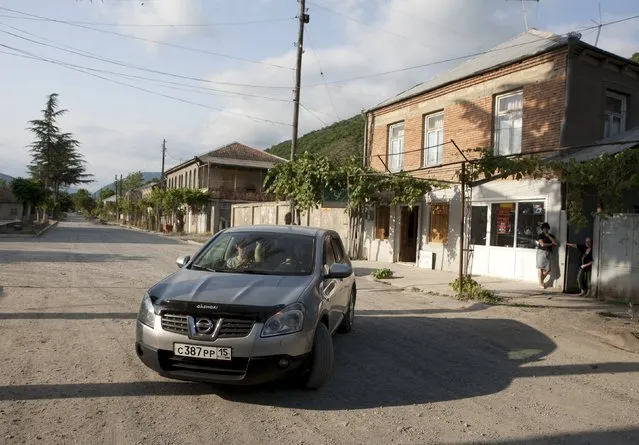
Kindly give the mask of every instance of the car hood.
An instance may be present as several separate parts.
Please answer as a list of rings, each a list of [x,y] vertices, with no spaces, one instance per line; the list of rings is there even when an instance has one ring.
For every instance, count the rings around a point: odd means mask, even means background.
[[[296,302],[304,290],[313,282],[313,276],[300,276],[260,275],[236,273],[222,273],[181,269],[155,285],[148,291],[158,303],[162,301],[212,303],[228,305],[265,306],[287,305]]]

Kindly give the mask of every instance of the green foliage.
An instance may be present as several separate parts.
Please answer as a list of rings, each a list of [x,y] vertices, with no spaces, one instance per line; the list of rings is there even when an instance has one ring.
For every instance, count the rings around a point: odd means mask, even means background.
[[[614,155],[603,154],[597,158],[582,162],[571,160],[567,162],[557,161],[546,161],[535,155],[507,158],[493,156],[489,151],[482,149],[475,149],[482,154],[478,159],[473,161],[466,178],[470,181],[502,174],[517,180],[544,177],[558,178],[567,185],[567,204],[568,222],[576,228],[583,228],[587,223],[587,216],[583,208],[584,193],[589,190],[596,190],[599,201],[605,204],[606,211],[610,213],[622,211],[622,199],[625,193],[632,192],[639,196],[639,149],[628,149]]]
[[[298,143],[297,154],[308,152],[316,155],[323,156],[336,160],[349,158],[353,156],[361,158],[364,141],[364,134],[365,122],[361,115],[357,115],[353,117],[333,124],[325,128],[308,133],[298,139]],[[290,140],[275,145],[265,150],[272,154],[286,159],[290,159],[290,151],[291,143]]]
[[[53,192],[54,202],[57,198],[60,188],[72,185],[91,182],[90,175],[86,174],[85,161],[77,149],[79,142],[69,133],[62,133],[57,124],[57,119],[68,111],[58,108],[58,95],[54,93],[48,97],[45,107],[42,112],[44,118],[30,121],[28,130],[36,137],[30,146],[30,151],[32,159],[29,169],[33,178],[41,182],[45,188]]]
[[[349,209],[362,209],[376,202],[388,202],[392,205],[401,203],[411,205],[420,200],[424,194],[435,188],[445,188],[446,185],[434,181],[415,178],[406,174],[383,175],[368,167],[363,167],[360,160],[353,158],[349,160],[334,161],[327,157],[305,152],[294,161],[280,164],[270,170],[265,181],[265,190],[280,200],[292,201],[297,208],[304,211],[321,206],[324,194],[328,190],[335,194],[348,190],[347,205]]]
[[[103,200],[115,195],[115,191],[110,189],[103,189],[99,192],[98,199],[101,203]]]
[[[125,194],[130,191],[131,191],[140,187],[144,184],[144,177],[142,173],[138,171],[139,172],[132,173],[128,175],[123,179],[122,184],[122,193]]]
[[[391,269],[385,268],[380,268],[382,269],[377,269],[372,272],[371,271],[371,276],[375,279],[377,280],[388,279],[393,277],[393,272]]]
[[[635,52],[631,57],[630,60],[635,61],[633,62],[639,63],[639,52]]]
[[[77,212],[85,214],[90,214],[96,206],[96,202],[91,195],[86,189],[79,189],[76,193],[72,195],[73,208]]]
[[[196,189],[184,189],[183,194],[183,202],[190,208],[191,212],[196,213],[201,213],[208,203],[210,197],[209,193]]]
[[[15,197],[24,205],[28,205],[35,206],[39,205],[45,194],[40,184],[34,180],[23,178],[16,178],[11,183],[11,190]]]
[[[503,298],[484,288],[478,282],[467,275],[463,277],[461,281],[457,278],[448,284],[452,290],[459,293],[461,289],[461,294],[457,298],[463,301],[467,301],[471,300],[491,304],[497,303],[503,301]]]

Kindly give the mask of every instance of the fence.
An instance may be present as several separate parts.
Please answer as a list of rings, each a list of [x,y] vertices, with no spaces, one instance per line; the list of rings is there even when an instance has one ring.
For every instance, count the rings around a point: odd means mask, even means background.
[[[595,255],[591,280],[592,286],[596,291],[598,298],[626,302],[630,301],[639,302],[639,214],[620,214],[606,219],[596,218],[593,238]]]
[[[290,208],[288,202],[267,202],[263,203],[233,204],[231,211],[231,224],[233,227],[251,225],[281,225],[285,224],[285,216],[289,211]],[[328,203],[324,207],[317,209],[313,209],[308,212],[302,213],[300,217],[300,225],[312,227],[316,227],[333,230],[339,233],[345,245],[348,243],[349,223],[348,212],[343,204],[337,204],[333,205]]]

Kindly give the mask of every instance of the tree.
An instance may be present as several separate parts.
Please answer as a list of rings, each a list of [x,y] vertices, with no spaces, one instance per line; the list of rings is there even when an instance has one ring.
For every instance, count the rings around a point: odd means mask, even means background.
[[[639,52],[635,52],[631,57],[630,59],[635,62],[639,63]]]
[[[59,193],[62,187],[92,182],[90,175],[86,173],[85,162],[82,155],[78,151],[79,142],[69,133],[62,133],[57,123],[58,118],[64,115],[68,110],[58,108],[58,95],[54,93],[48,97],[45,107],[42,111],[43,117],[29,122],[28,130],[34,134],[35,140],[30,144],[32,160],[29,166],[29,170],[33,178],[43,184],[43,189],[52,191],[52,200],[54,208],[57,206]]]
[[[80,189],[72,196],[73,206],[75,211],[86,214],[90,214],[96,206],[96,202],[91,195],[86,189]]]
[[[327,157],[304,152],[295,161],[279,164],[270,170],[265,179],[265,190],[281,200],[292,201],[297,211],[308,211],[322,205],[326,191],[338,194],[346,192],[347,209],[350,213],[349,254],[356,258],[360,255],[355,250],[358,246],[354,241],[362,229],[366,210],[372,207],[375,203],[404,204],[411,206],[422,199],[425,194],[434,189],[442,189],[448,186],[435,180],[425,180],[401,173],[395,174],[382,174],[369,167],[362,167],[360,159],[354,157],[348,160],[334,161]]]
[[[44,193],[40,184],[30,179],[20,178],[16,178],[11,183],[11,190],[14,195],[23,205],[23,216],[28,222],[33,208],[39,205],[44,197]],[[25,211],[25,206],[27,210]]]
[[[139,172],[132,173],[128,175],[123,179],[122,188],[123,195],[142,186],[144,183],[144,177],[142,173],[138,171]]]

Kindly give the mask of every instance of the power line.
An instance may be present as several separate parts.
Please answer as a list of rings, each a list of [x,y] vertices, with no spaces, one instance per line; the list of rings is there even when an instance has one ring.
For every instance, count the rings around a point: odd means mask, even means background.
[[[309,41],[309,45],[311,49],[318,64],[320,71],[320,75],[325,87],[330,101],[336,116],[337,116],[338,120],[342,120],[342,119],[338,111],[334,101],[329,87],[326,83],[324,72],[317,52],[312,44],[310,40],[310,36],[307,37]]]
[[[55,19],[51,19],[71,25],[104,26],[107,27],[119,27],[160,28],[167,27],[171,28],[178,27],[215,27],[238,26],[260,24],[274,23],[295,20],[294,16],[293,17],[278,18],[239,22],[202,23],[186,23],[164,24],[146,24],[124,23],[85,21],[78,21]],[[22,20],[39,21],[50,21],[46,18],[30,17],[23,17],[11,15],[0,14],[0,17]]]
[[[49,58],[51,60],[78,68],[100,73],[113,75],[131,79],[143,80],[161,84],[167,84],[171,86],[175,89],[202,94],[206,94],[214,96],[220,96],[212,93],[222,93],[228,95],[232,95],[250,98],[260,99],[281,102],[290,102],[290,100],[254,94],[238,92],[213,88],[179,82],[175,82],[130,74],[121,73],[108,70],[93,68],[81,65],[71,63],[57,59]],[[54,41],[19,29],[8,25],[3,25],[8,27],[49,42],[58,43]],[[93,53],[80,50],[63,44],[62,46],[76,50],[89,55],[93,55]],[[21,38],[11,33],[10,35]],[[56,49],[61,48],[50,46]]]
[[[327,126],[329,126],[329,124],[318,116],[315,112],[305,106],[301,103],[300,102],[300,107],[301,107],[311,115],[314,117],[324,125]]]
[[[534,44],[537,41],[532,41],[500,47],[463,55],[412,66],[377,73],[330,81],[325,82],[329,84],[344,83],[398,73],[433,66],[440,64],[456,61],[513,48]],[[631,20],[638,19],[639,15],[632,16],[594,26],[577,29],[576,32],[582,32],[592,30],[602,26],[608,26]],[[324,83],[318,83],[305,86],[305,88],[320,87]],[[539,37],[539,39],[549,39],[544,37]],[[567,33],[561,35],[567,35]]]
[[[86,70],[70,66],[67,64],[61,63],[36,54],[6,45],[0,43],[0,46],[21,53],[26,54],[37,60],[50,63],[97,78],[110,82],[148,93],[180,102],[193,105],[220,112],[246,118],[259,122],[268,123],[275,125],[291,126],[291,124],[285,123],[250,115],[230,111],[204,104],[169,95],[133,85],[86,71]],[[11,55],[16,54],[4,53]]]
[[[231,86],[251,88],[278,89],[291,89],[287,86],[270,86],[246,84],[218,81],[176,74],[174,73],[137,66],[113,59],[105,58],[83,50],[73,50],[43,43],[6,31],[0,31],[20,39],[28,41],[42,46],[49,47],[77,55],[131,69],[177,78],[199,82]],[[0,23],[0,25],[15,29],[26,34],[35,36],[32,34],[6,24]]]
[[[205,54],[255,64],[269,66],[282,69],[293,70],[293,68],[275,64],[248,59],[237,56],[228,55],[201,49],[174,44],[132,35],[96,28],[90,26],[77,24],[62,20],[53,19],[48,17],[32,14],[11,9],[10,8],[0,7],[0,10],[4,10],[10,12],[44,20],[56,23],[59,23],[90,30],[97,32],[146,42],[193,52]]]
[[[412,39],[408,37],[366,22],[356,18],[350,16],[317,3],[310,1],[308,3],[314,6],[337,15],[347,19],[369,27],[393,36],[397,37],[410,42],[429,49],[434,49],[433,47],[423,44],[416,39]]]

